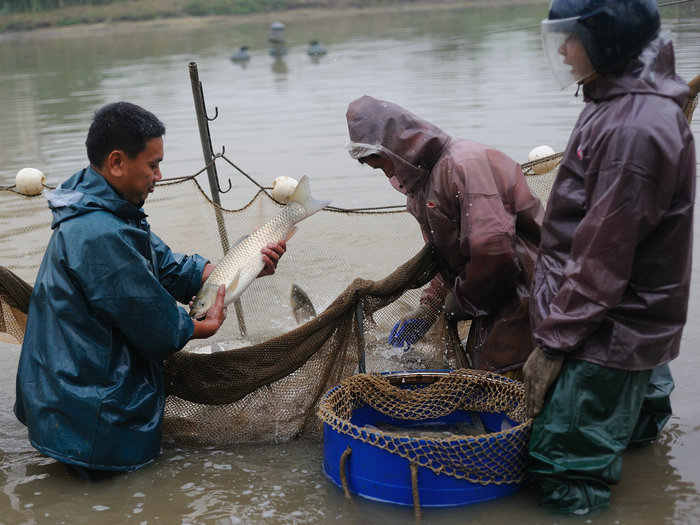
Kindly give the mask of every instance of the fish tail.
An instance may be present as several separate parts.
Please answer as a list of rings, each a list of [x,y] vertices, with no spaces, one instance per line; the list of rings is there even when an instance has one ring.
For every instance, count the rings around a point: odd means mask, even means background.
[[[306,218],[321,210],[331,202],[330,200],[316,200],[311,197],[310,183],[307,176],[303,176],[298,183],[290,199],[290,202],[294,202],[303,206],[306,211]]]

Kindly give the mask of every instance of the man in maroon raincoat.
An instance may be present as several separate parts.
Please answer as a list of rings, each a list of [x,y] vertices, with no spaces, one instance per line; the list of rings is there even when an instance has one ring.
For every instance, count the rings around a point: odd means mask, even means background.
[[[454,139],[433,124],[392,103],[364,96],[350,103],[347,114],[350,141],[347,146],[352,157],[376,169],[382,169],[394,187],[407,196],[407,209],[417,219],[426,242],[435,248],[439,262],[439,272],[422,294],[419,306],[395,325],[388,342],[396,346],[410,346],[424,335],[445,307],[459,318],[472,320],[467,346],[474,368],[505,372],[520,368],[532,350],[528,317],[529,286],[538,244],[543,207],[530,190],[518,163],[499,151],[473,141]]]
[[[536,347],[524,367],[526,400],[529,414],[535,418],[530,441],[530,472],[544,491],[543,505],[562,512],[584,514],[610,505],[610,485],[620,481],[623,451],[629,446],[653,441],[671,414],[669,396],[674,384],[667,364],[678,355],[683,327],[686,321],[691,269],[693,213],[696,177],[694,140],[682,108],[688,96],[688,85],[676,75],[673,46],[668,34],[659,33],[660,22],[656,0],[554,0],[542,25],[543,41],[555,76],[563,87],[578,81],[586,103],[570,137],[548,203],[533,284],[530,311]]]

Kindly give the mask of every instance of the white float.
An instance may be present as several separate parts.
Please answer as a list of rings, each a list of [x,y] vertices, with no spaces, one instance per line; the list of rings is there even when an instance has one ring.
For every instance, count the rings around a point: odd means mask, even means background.
[[[43,186],[46,182],[45,175],[38,169],[26,167],[19,170],[15,179],[15,188],[18,192],[28,196],[32,196],[37,195],[42,192]]]
[[[277,201],[284,204],[288,203],[297,185],[298,181],[293,178],[285,176],[280,176],[273,180],[271,192],[272,197]]]
[[[544,145],[533,148],[528,155],[528,161],[531,162],[535,161],[554,155],[555,151],[549,146]],[[540,175],[547,173],[555,167],[559,159],[552,159],[554,160],[536,164],[531,167],[533,174]]]

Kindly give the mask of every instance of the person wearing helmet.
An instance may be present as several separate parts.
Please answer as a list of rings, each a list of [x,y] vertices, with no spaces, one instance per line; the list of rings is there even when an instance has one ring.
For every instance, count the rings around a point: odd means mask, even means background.
[[[407,209],[417,219],[426,242],[435,248],[438,259],[439,272],[422,293],[419,306],[397,322],[389,337],[389,344],[406,348],[424,336],[444,308],[456,319],[472,319],[467,345],[473,368],[506,373],[519,370],[532,349],[527,308],[530,281],[539,241],[539,228],[544,211],[540,201],[531,193],[519,164],[498,150],[473,141],[453,138],[435,125],[393,103],[364,96],[350,103],[347,114],[350,141],[347,146],[351,157],[373,168],[382,170],[396,189],[407,196]]]
[[[577,82],[582,89],[585,105],[568,142],[549,199],[542,229],[540,250],[533,278],[530,313],[535,348],[523,368],[528,415],[534,417],[529,450],[529,471],[545,493],[541,504],[561,512],[583,514],[609,506],[611,484],[619,482],[624,449],[654,441],[671,414],[669,395],[674,385],[668,365],[679,353],[682,330],[686,321],[691,268],[692,230],[696,164],[693,137],[682,110],[689,88],[675,73],[673,45],[668,33],[661,33],[657,3],[653,0],[552,0],[547,20],[542,21],[543,44],[552,70],[562,88]]]

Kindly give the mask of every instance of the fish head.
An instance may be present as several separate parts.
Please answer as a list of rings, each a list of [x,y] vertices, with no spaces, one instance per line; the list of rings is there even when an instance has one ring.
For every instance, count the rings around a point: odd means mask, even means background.
[[[190,317],[199,320],[203,319],[211,306],[215,303],[218,287],[205,283],[197,294],[189,313]]]

